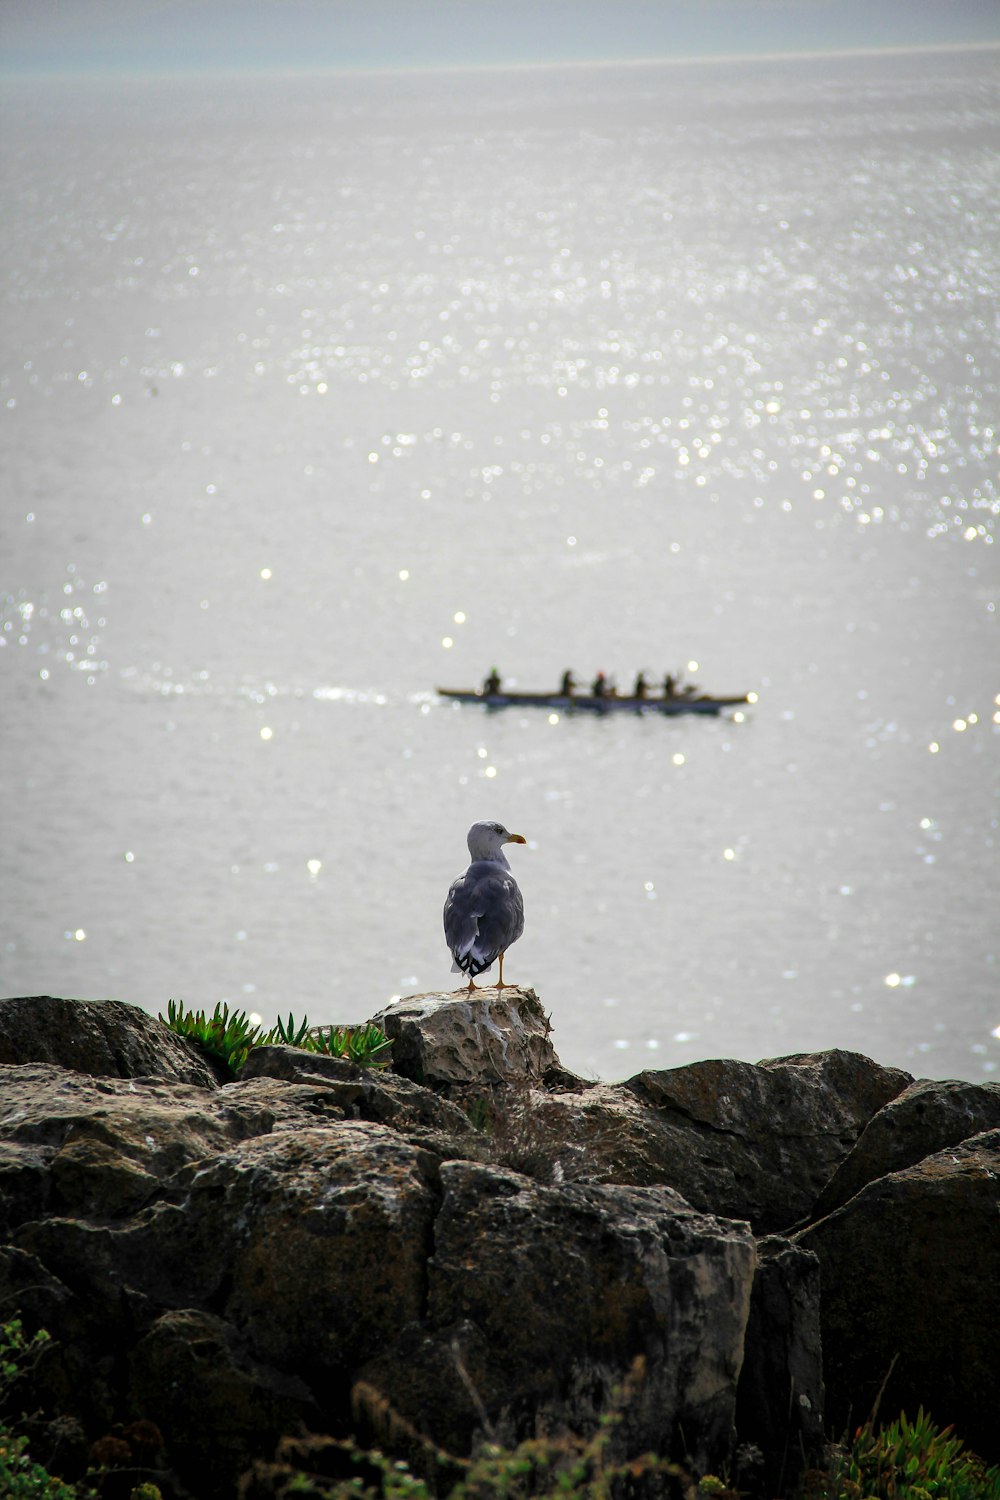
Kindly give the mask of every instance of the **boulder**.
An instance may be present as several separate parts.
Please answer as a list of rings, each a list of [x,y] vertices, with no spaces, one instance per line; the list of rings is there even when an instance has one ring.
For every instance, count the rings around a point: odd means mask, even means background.
[[[196,1257],[216,1307],[244,1334],[255,1357],[304,1374],[326,1388],[328,1400],[342,1389],[349,1372],[384,1345],[398,1327],[421,1316],[426,1292],[426,1269],[436,1202],[434,1157],[400,1140],[389,1128],[355,1120],[248,1141],[185,1175],[184,1226],[180,1236],[170,1227],[165,1250],[183,1276],[188,1255]]]
[[[814,1221],[841,1206],[870,1182],[920,1162],[924,1157],[961,1143],[971,1136],[1000,1126],[1000,1084],[976,1084],[959,1081],[918,1080],[883,1107],[869,1122],[852,1150],[837,1169],[812,1208],[811,1217]]]
[[[135,1078],[149,1075],[210,1089],[218,1085],[213,1071],[195,1048],[137,1006],[114,1000],[85,1001],[40,996],[0,999],[0,1064],[47,1063],[95,1077]]]
[[[868,1184],[843,1205],[796,1236],[796,1243],[813,1251],[821,1262],[823,1337],[828,1429],[836,1434],[868,1417],[882,1387],[880,1410],[885,1417],[905,1410],[912,1418],[921,1404],[941,1426],[953,1423],[969,1446],[991,1462],[1000,1461],[1000,1429],[996,1423],[1000,1359],[1000,1128],[981,1134]]]
[[[825,1183],[876,1111],[906,1088],[911,1075],[879,1065],[857,1054],[836,1051],[749,1064],[730,1060],[700,1062],[670,1070],[643,1072],[621,1085],[597,1085],[582,1091],[536,1098],[535,1106],[555,1151],[561,1141],[563,1170],[608,1182],[671,1185],[700,1211],[749,1220],[758,1235],[786,1229],[808,1213]]]
[[[548,1070],[560,1067],[550,1039],[550,1024],[533,990],[505,987],[503,991],[482,988],[470,993],[420,995],[401,1000],[372,1017],[392,1041],[393,1070],[419,1083],[437,1088],[466,1085],[484,1086],[496,1082],[518,1085],[541,1081]]]
[[[13,1229],[4,1258],[12,1281],[23,1286],[31,1269],[42,1271],[31,1300],[53,1336],[52,1357],[37,1373],[36,1399],[80,1420],[87,1432],[103,1432],[124,1415],[147,1416],[161,1428],[168,1453],[190,1478],[202,1463],[215,1475],[211,1494],[231,1494],[240,1470],[256,1455],[269,1455],[286,1419],[344,1423],[353,1372],[422,1312],[436,1195],[433,1178],[437,1159],[402,1141],[387,1127],[354,1120],[332,1120],[322,1126],[282,1129],[246,1140],[179,1169],[139,1211],[97,1215],[85,1204],[76,1216],[60,1214],[24,1220]],[[192,1412],[213,1412],[230,1401],[238,1403],[227,1417],[225,1442],[209,1422],[191,1427]],[[153,1400],[166,1368],[178,1371],[179,1388]],[[183,1344],[195,1326],[205,1355],[184,1355]],[[174,1310],[185,1317],[165,1324],[162,1318]]]
[[[454,1160],[441,1166],[443,1199],[434,1224],[433,1253],[428,1262],[427,1307],[423,1330],[388,1345],[361,1371],[361,1379],[381,1392],[404,1419],[451,1451],[465,1451],[486,1417],[498,1438],[511,1443],[536,1432],[591,1431],[601,1413],[617,1405],[623,1418],[615,1436],[623,1452],[672,1451],[704,1469],[727,1462],[733,1443],[735,1397],[754,1270],[753,1242],[747,1226],[696,1213],[670,1188],[539,1184],[509,1169]],[[637,1358],[643,1362],[642,1374],[632,1373]]]

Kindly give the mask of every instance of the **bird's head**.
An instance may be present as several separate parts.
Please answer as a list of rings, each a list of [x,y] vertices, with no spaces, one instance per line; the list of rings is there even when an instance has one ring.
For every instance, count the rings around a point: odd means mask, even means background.
[[[467,841],[470,855],[473,860],[495,858],[500,852],[503,845],[509,843],[526,844],[526,840],[522,835],[512,833],[501,823],[494,821],[476,822],[469,830]]]

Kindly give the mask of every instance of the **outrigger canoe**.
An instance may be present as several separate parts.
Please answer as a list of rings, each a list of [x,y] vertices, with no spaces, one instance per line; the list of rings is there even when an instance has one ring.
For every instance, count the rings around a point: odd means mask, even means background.
[[[439,687],[437,691],[440,696],[459,702],[480,704],[489,708],[522,707],[538,707],[556,711],[584,710],[602,712],[627,710],[673,715],[689,713],[717,714],[723,709],[755,701],[755,695],[717,697],[694,692],[681,692],[668,697],[663,695],[641,697],[618,694],[598,696],[582,692],[568,694],[506,690],[490,693],[480,690],[459,690]]]

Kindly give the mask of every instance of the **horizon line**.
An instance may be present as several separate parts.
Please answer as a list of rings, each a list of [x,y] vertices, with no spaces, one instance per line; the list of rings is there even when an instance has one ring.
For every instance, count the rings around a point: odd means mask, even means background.
[[[369,77],[429,74],[569,70],[603,68],[633,68],[703,64],[729,64],[941,54],[1000,51],[1000,39],[981,41],[799,49],[761,52],[701,53],[644,57],[482,62],[358,65],[347,64],[270,66],[259,64],[212,64],[165,67],[150,66],[6,67],[0,59],[0,78],[11,82],[19,79],[150,78],[226,76],[271,77],[323,77],[332,76]]]

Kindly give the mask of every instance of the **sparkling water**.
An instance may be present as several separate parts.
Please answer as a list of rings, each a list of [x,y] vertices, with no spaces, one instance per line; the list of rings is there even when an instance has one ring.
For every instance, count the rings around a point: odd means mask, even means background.
[[[1000,1059],[998,815],[1000,711],[998,500],[999,52],[467,73],[8,83],[3,96],[3,417],[6,482],[0,517],[1,992],[128,998],[156,1013],[171,998],[326,1021],[362,1020],[392,996],[453,987],[440,910],[473,820],[498,817],[530,842],[511,851],[527,917],[504,977],[538,988],[565,1065],[608,1078],[711,1056],[762,1057],[838,1045],[930,1076],[989,1077]],[[756,692],[758,702],[715,719],[449,706],[435,686],[476,686],[494,664],[509,684],[554,689],[562,673],[678,673],[718,694]]]

